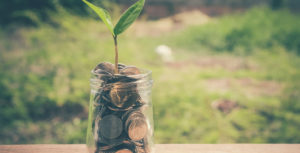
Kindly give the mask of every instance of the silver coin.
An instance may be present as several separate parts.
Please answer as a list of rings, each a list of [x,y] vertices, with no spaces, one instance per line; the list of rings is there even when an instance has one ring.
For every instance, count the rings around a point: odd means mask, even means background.
[[[122,123],[121,119],[114,115],[108,115],[104,117],[103,118],[99,123],[99,128],[100,134],[106,138],[110,139],[114,139],[120,136],[123,130]]]

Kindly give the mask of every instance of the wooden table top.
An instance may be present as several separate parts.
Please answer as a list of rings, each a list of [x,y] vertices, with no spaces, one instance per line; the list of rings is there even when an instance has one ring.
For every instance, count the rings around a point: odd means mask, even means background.
[[[300,153],[300,144],[156,144],[155,147],[155,153]],[[0,153],[87,153],[86,145],[82,144],[38,144],[34,145],[0,145]]]

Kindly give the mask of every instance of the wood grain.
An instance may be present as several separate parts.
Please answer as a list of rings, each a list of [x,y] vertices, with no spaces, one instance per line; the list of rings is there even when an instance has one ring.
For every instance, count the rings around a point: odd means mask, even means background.
[[[157,144],[155,148],[155,153],[300,153],[300,144]],[[47,144],[41,145],[0,145],[0,153],[87,153],[86,145],[82,144],[67,145],[61,144],[62,145]]]

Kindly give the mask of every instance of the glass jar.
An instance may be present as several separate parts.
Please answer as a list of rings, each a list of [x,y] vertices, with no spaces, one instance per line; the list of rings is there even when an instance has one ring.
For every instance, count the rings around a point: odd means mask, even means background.
[[[92,71],[91,84],[91,94],[90,98],[88,122],[87,137],[87,145],[90,153],[153,153],[153,111],[151,97],[152,80],[151,71],[144,70],[141,74],[135,75],[114,75],[108,76],[105,74],[98,74]]]

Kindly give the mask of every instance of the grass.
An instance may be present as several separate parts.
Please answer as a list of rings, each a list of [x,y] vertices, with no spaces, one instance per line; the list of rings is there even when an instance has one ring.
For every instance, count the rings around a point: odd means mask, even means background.
[[[119,39],[120,51],[120,62],[141,67],[152,70],[155,83],[153,87],[153,95],[156,143],[299,143],[300,112],[299,101],[300,83],[299,30],[299,16],[290,13],[286,10],[274,11],[264,8],[255,8],[245,13],[216,18],[203,25],[187,27],[183,30],[171,33],[164,36],[150,36],[136,37],[130,33],[126,33]],[[39,22],[39,28],[29,29],[21,28],[15,31],[0,31],[0,67],[0,125],[0,144],[17,143],[84,143],[85,141],[89,96],[89,83],[90,71],[97,63],[105,61],[113,61],[113,41],[102,23],[89,18],[84,18],[71,15],[67,14],[52,17],[55,22],[60,23],[55,27]],[[160,44],[166,44],[173,48],[175,59],[172,63],[165,64],[153,50]],[[216,102],[228,101],[238,104],[228,114],[211,106]]]

